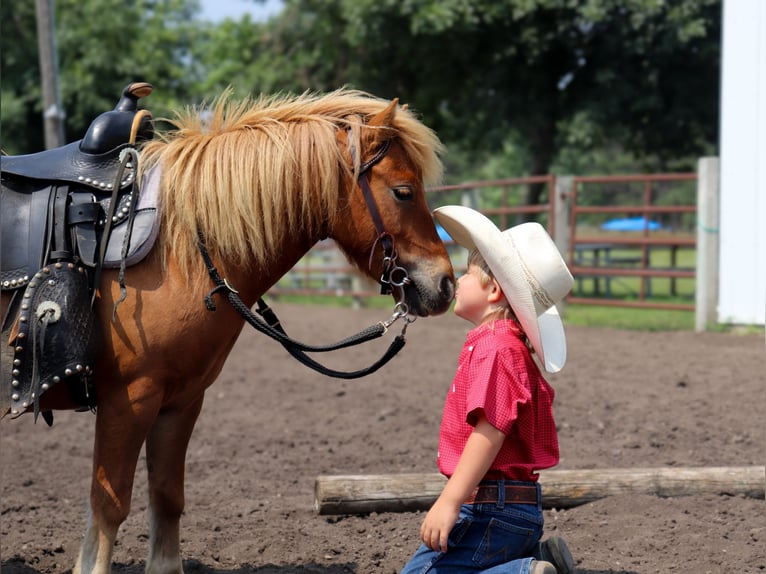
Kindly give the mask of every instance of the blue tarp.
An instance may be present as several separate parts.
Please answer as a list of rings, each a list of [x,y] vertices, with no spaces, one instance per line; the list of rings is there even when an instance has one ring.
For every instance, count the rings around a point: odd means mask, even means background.
[[[436,225],[436,229],[439,237],[442,241],[447,242],[452,241],[451,237],[444,228],[440,225]]]
[[[644,217],[634,217],[630,218],[626,218],[612,219],[601,225],[601,230],[614,231],[642,231],[646,228],[652,231],[662,229],[662,225],[658,221],[648,220]]]

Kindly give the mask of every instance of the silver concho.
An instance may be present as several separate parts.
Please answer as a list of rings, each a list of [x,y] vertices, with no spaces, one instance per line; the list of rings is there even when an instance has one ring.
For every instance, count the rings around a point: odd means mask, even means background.
[[[49,301],[44,301],[39,304],[36,309],[36,316],[38,320],[43,320],[49,324],[57,322],[61,317],[61,308],[56,302],[48,300]]]

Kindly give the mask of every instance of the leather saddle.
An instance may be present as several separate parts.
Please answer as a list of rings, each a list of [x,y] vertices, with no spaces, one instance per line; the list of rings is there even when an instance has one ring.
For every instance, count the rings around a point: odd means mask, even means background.
[[[21,156],[0,156],[0,290],[11,293],[10,303],[2,321],[2,341],[0,357],[0,418],[9,412],[15,418],[32,406],[37,418],[40,395],[54,384],[66,379],[74,399],[85,409],[95,407],[95,395],[92,383],[93,366],[99,347],[95,314],[92,309],[93,296],[101,269],[106,266],[125,266],[140,247],[152,241],[156,225],[156,206],[140,206],[138,194],[136,145],[153,137],[152,117],[148,110],[138,110],[138,101],[152,92],[151,84],[140,82],[127,85],[114,109],[96,117],[81,140],[50,150]],[[47,423],[53,422],[50,413],[42,412]]]

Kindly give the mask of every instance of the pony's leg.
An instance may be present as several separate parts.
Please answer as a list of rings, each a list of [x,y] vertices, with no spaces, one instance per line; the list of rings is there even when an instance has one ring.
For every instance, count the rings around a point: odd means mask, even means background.
[[[90,510],[87,527],[73,574],[110,574],[114,543],[119,527],[129,515],[132,489],[139,454],[149,429],[159,410],[161,402],[161,396],[144,396],[130,403],[126,395],[115,396],[106,389],[100,394],[96,422],[90,502]]]
[[[180,518],[184,508],[184,480],[186,451],[196,421],[203,405],[203,394],[198,399],[182,408],[160,412],[147,438],[146,452],[149,492],[149,512],[150,530],[149,551],[145,570],[146,574],[184,574],[180,552]]]

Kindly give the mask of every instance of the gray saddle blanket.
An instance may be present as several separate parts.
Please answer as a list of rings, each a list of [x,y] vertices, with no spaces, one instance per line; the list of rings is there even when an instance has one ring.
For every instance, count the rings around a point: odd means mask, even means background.
[[[145,177],[137,201],[130,239],[125,256],[125,266],[131,266],[141,261],[151,250],[158,235],[159,227],[159,186],[161,175],[160,171],[155,169]],[[127,219],[129,212],[128,205],[132,198],[129,194],[121,197],[115,212],[112,230],[108,241],[103,265],[107,268],[115,268],[120,267],[122,260],[122,253],[128,229]],[[85,265],[94,266],[94,261],[90,254],[94,253],[92,245],[88,252],[88,260],[82,252],[82,246],[86,240],[86,234],[84,230],[78,229],[78,244],[81,250],[80,254]],[[102,210],[106,212],[109,206],[110,199],[106,198],[100,202]]]

